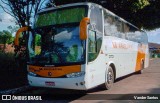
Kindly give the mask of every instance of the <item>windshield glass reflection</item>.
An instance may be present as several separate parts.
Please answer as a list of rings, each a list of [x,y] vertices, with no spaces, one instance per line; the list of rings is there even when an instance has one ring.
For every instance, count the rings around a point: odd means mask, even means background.
[[[79,28],[78,26],[70,27],[68,26],[64,27],[55,27],[51,26],[53,27],[45,27],[33,30],[35,31],[33,32],[31,36],[30,34],[28,46],[29,50],[30,62],[35,63],[49,64],[62,63],[74,63],[83,62],[84,60],[84,42],[79,39]]]

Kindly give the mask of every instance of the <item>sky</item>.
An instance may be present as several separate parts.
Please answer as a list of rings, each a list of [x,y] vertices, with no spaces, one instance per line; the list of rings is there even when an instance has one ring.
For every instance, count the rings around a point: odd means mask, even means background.
[[[8,14],[4,12],[2,8],[0,6],[0,31],[7,30],[7,27],[11,25],[12,26],[16,25],[14,24],[16,23],[10,21],[14,20],[14,18]],[[0,2],[2,5],[3,3],[0,1]],[[4,5],[3,4],[3,6],[4,6]]]
[[[146,31],[146,34],[147,32],[149,42],[156,43],[160,44],[160,28],[158,29],[157,29],[150,31]]]
[[[0,6],[0,31],[7,30],[7,27],[11,25],[12,26],[16,25],[15,24],[14,22],[10,22],[14,20],[14,18],[8,14],[4,12],[2,8]],[[146,32],[148,36],[148,41],[154,43],[156,43],[160,44],[160,28],[150,31],[146,31]]]

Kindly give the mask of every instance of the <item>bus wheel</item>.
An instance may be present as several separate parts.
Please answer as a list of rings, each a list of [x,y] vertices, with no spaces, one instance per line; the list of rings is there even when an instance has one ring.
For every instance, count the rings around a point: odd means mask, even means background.
[[[111,88],[114,82],[114,74],[113,70],[111,66],[109,66],[108,71],[105,76],[105,83],[103,84],[103,88],[104,88],[108,90]]]

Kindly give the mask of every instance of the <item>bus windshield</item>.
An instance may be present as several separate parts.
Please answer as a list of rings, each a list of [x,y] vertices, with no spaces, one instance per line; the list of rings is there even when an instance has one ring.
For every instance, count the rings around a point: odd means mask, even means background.
[[[78,63],[82,63],[84,60],[84,51],[85,45],[84,47],[84,42],[79,39],[79,27],[77,26],[67,26],[59,27],[49,26],[47,27],[39,28],[34,30],[34,31],[31,36],[30,34],[28,45],[30,59],[30,63],[46,64],[51,64],[53,65],[58,64],[63,65],[61,64]]]
[[[86,6],[80,6],[76,7],[68,7],[57,9],[52,10],[50,11],[46,11],[38,14],[36,17],[32,32],[33,33],[29,36],[28,47],[29,54],[30,60],[29,58],[29,63],[35,64],[43,64],[47,65],[47,64],[51,65],[60,64],[58,65],[66,64],[64,65],[75,63],[80,63],[84,62],[85,46],[83,41],[79,39],[79,27],[80,21],[84,18],[82,17],[87,17],[87,11]]]

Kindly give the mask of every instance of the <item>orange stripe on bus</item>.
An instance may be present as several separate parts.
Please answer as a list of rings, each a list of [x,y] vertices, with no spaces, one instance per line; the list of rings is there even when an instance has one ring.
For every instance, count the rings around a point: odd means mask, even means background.
[[[29,65],[28,71],[31,72],[32,72],[40,76],[45,77],[58,77],[63,76],[70,73],[79,72],[81,71],[81,66],[79,65],[72,66],[68,66],[54,67],[47,67],[33,66]]]
[[[142,69],[141,64],[143,59],[144,62],[145,58],[146,53],[145,55],[146,47],[145,45],[141,45],[143,46],[139,46],[138,49],[137,58],[136,62],[136,66],[135,71],[138,71]]]

